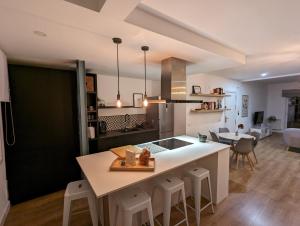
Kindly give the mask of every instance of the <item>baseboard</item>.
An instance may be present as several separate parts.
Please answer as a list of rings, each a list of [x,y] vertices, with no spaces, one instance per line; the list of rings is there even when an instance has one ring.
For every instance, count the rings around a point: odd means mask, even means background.
[[[2,213],[0,213],[0,226],[3,226],[4,224],[6,219],[9,212],[10,207],[10,203],[8,200],[7,203],[4,208]]]

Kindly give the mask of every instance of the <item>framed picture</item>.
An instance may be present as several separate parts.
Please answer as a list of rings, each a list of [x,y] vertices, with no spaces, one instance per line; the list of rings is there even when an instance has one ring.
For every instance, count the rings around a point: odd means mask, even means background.
[[[248,112],[249,100],[249,96],[247,95],[242,95],[242,111],[241,116],[244,117],[248,117]]]
[[[198,86],[193,85],[192,88],[192,93],[195,94],[200,94],[201,92],[201,88],[202,87]]]
[[[141,93],[133,93],[133,107],[140,108],[144,107],[143,106],[143,94]]]

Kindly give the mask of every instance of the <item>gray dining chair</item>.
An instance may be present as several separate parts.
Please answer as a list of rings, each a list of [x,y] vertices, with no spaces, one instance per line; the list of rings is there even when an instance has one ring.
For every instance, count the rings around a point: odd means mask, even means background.
[[[212,141],[225,144],[230,145],[232,145],[232,141],[230,140],[218,137],[216,133],[211,131],[209,131],[212,139]]]
[[[230,131],[228,128],[224,127],[223,128],[219,128],[219,133],[229,133]]]
[[[257,157],[255,151],[255,149],[260,139],[260,135],[261,137],[260,133],[256,132],[252,131],[254,132],[250,132],[250,135],[255,137],[255,139],[253,141],[253,148],[254,146],[253,150],[253,154],[255,158],[257,164],[258,162]]]
[[[220,141],[216,133],[211,131],[209,131],[212,139],[212,141],[220,143]]]
[[[236,156],[236,167],[238,170],[239,160],[239,155],[241,155],[244,161],[245,156],[247,159],[251,168],[252,171],[254,166],[254,165],[251,159],[249,154],[252,152],[253,152],[254,147],[253,146],[253,139],[251,138],[241,138],[234,147],[234,153]]]

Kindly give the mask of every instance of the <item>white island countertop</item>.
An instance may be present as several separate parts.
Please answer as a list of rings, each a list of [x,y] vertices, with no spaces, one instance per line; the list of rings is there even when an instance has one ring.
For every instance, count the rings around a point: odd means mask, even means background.
[[[117,157],[116,155],[109,151],[78,157],[76,158],[80,166],[96,195],[99,198],[142,181],[149,179],[163,173],[199,159],[223,150],[229,148],[229,146],[224,144],[209,141],[205,143],[201,143],[197,138],[188,136],[178,136],[174,138],[186,141],[194,144],[179,148],[165,151],[155,154],[156,163],[155,172],[132,172],[110,171],[109,169],[111,164]]]

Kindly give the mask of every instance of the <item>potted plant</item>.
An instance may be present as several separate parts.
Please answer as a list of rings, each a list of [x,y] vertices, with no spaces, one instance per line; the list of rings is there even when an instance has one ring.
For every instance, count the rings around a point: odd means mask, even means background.
[[[244,129],[244,124],[240,123],[242,124],[239,124],[235,134],[237,137],[239,134],[239,129]]]

